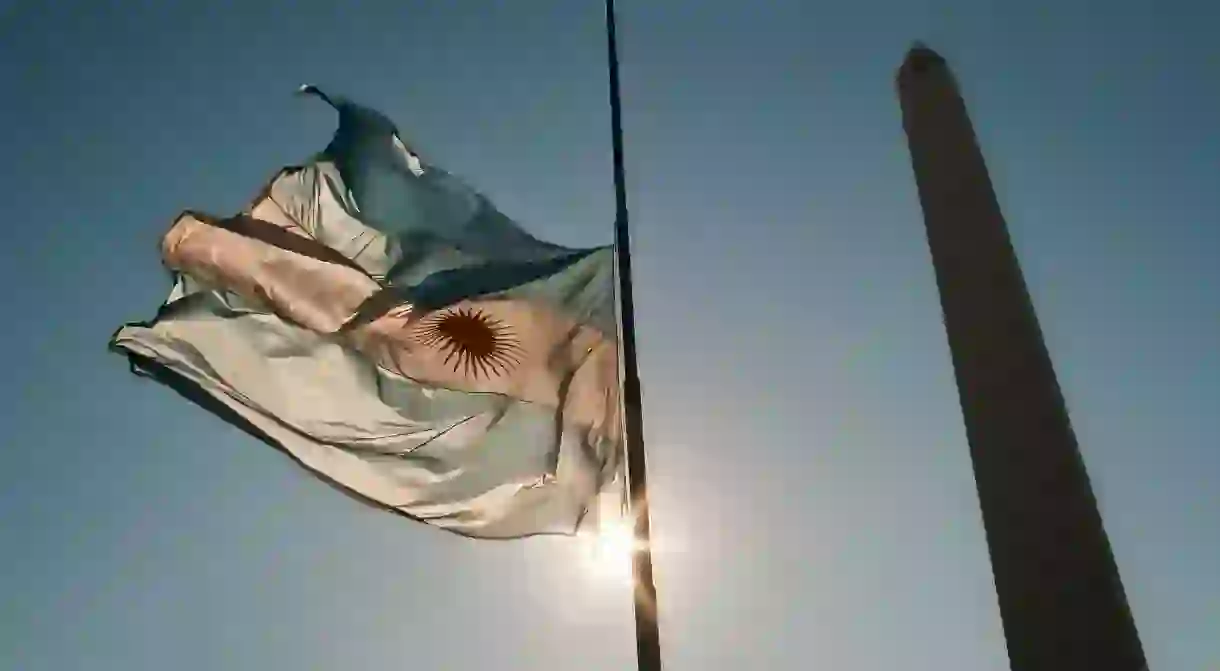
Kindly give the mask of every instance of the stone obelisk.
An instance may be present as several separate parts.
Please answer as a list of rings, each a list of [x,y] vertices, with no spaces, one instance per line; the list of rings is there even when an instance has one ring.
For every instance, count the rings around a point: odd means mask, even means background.
[[[909,52],[897,75],[897,87],[953,362],[1012,671],[1146,671],[1145,658],[1058,383],[966,107],[945,60],[918,42]]]

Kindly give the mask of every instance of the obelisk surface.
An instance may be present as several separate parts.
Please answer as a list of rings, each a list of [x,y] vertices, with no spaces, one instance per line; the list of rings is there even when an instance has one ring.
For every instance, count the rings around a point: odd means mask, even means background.
[[[1146,671],[1144,655],[1053,367],[965,105],[945,60],[919,43],[908,54],[898,73],[897,86],[959,394],[1012,671]]]

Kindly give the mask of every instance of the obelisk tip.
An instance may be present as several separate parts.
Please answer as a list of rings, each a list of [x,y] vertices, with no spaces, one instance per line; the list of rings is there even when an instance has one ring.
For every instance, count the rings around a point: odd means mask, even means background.
[[[916,40],[912,44],[907,53],[903,63],[903,69],[912,69],[917,72],[921,72],[933,65],[943,65],[945,61],[939,54],[922,41]]]

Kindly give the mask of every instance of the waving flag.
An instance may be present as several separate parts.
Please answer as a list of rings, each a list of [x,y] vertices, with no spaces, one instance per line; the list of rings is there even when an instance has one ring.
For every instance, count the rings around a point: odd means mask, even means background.
[[[170,295],[151,322],[122,326],[111,340],[112,348],[128,356],[136,373],[154,378],[288,454],[317,476],[371,503],[468,536],[501,538],[576,531],[619,471],[620,429],[613,248],[569,249],[531,237],[482,195],[422,158],[403,142],[391,120],[372,110],[304,86],[301,91],[322,98],[339,112],[339,126],[328,147],[306,166],[287,168],[274,177],[246,211],[226,219],[190,211],[179,216],[161,242],[162,260],[175,277]]]

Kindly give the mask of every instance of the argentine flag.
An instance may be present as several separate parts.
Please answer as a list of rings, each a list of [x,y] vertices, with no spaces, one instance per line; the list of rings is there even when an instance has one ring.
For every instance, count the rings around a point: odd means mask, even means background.
[[[339,126],[330,144],[307,165],[282,169],[245,211],[226,219],[188,211],[178,217],[160,243],[161,256],[174,277],[170,295],[151,321],[122,326],[110,346],[129,358],[134,372],[157,380],[292,457],[308,471],[369,503],[470,537],[495,538],[574,532],[595,513],[598,494],[614,483],[620,468],[621,436],[613,248],[571,249],[534,239],[478,192],[415,153],[382,114],[307,86],[301,91],[319,97],[338,110]]]

